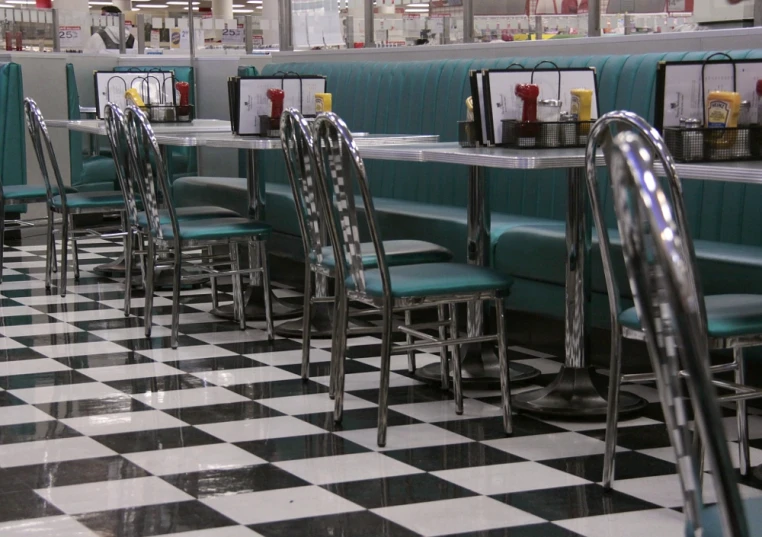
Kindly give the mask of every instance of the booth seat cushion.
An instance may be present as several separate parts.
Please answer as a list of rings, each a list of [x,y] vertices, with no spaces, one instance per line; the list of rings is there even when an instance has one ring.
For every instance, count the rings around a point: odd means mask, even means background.
[[[213,206],[197,206],[193,207],[180,207],[175,209],[175,213],[178,221],[186,221],[216,218],[229,218],[240,217],[237,213],[229,209]],[[169,212],[165,209],[159,210],[159,218],[160,224],[167,224],[171,223]],[[137,220],[140,227],[146,227],[148,223],[146,212],[139,212]]]
[[[431,264],[397,266],[389,268],[391,295],[395,298],[418,297],[428,297],[497,291],[503,295],[507,294],[512,284],[512,279],[488,268],[458,263],[435,263]],[[366,292],[371,296],[383,297],[383,290],[380,272],[377,268],[365,271]],[[346,280],[347,289],[354,289],[354,283],[351,277]]]
[[[100,155],[83,158],[82,164],[81,175],[73,181],[73,185],[80,191],[97,191],[112,190],[116,188],[117,182],[116,170],[114,161],[111,157]]]
[[[503,229],[496,241],[493,262],[496,269],[516,277],[541,282],[562,285],[565,280],[566,250],[565,235],[565,224],[549,222],[542,225],[524,225]],[[718,294],[729,294],[762,293],[762,247],[696,239],[694,243],[703,292],[707,295]],[[628,284],[619,235],[616,230],[609,230],[612,252],[612,262],[621,295],[627,297],[631,296]],[[593,231],[591,258],[591,287],[594,292],[607,293],[597,234]]]
[[[238,238],[269,235],[271,230],[270,226],[264,223],[239,217],[227,218],[185,221],[179,223],[179,229],[180,239],[185,241],[208,240],[223,240],[231,238]],[[174,240],[174,230],[170,224],[161,225],[163,239]]]
[[[71,209],[88,210],[94,210],[98,209],[111,210],[122,208],[125,206],[124,200],[121,192],[87,192],[79,193],[67,194],[66,199],[67,207]],[[59,208],[63,206],[61,196],[54,196],[52,200],[53,206]]]
[[[3,195],[6,200],[35,200],[33,199],[45,200],[47,196],[45,185],[13,185],[11,186],[3,186]],[[76,192],[76,189],[67,186],[65,189],[67,193],[71,193]],[[58,188],[54,186],[52,189],[54,193],[58,193]]]
[[[429,263],[449,262],[453,256],[451,252],[445,248],[432,243],[418,240],[398,240],[394,241],[384,241],[384,252],[389,266]],[[363,266],[367,269],[378,267],[378,260],[372,243],[360,243]],[[323,247],[323,265],[332,269],[335,268],[336,264],[332,246]],[[310,260],[316,262],[313,254]]]
[[[736,295],[719,295],[707,296],[705,300],[707,316],[707,330],[710,337],[723,338],[738,336],[747,336],[757,334],[762,334],[762,295],[753,295],[740,294]],[[636,311],[634,307],[623,311],[619,316],[620,324],[634,330],[641,330],[641,324]]]

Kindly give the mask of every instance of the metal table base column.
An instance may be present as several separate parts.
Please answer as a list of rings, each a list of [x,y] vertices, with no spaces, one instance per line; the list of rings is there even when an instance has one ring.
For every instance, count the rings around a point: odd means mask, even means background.
[[[597,382],[592,368],[587,365],[586,355],[589,349],[589,332],[586,312],[590,297],[589,272],[588,261],[591,242],[591,229],[588,225],[586,190],[584,169],[574,168],[569,171],[566,234],[567,258],[565,328],[565,363],[558,375],[548,387],[523,393],[514,398],[514,407],[528,413],[555,417],[574,418],[606,417],[608,403],[596,386]],[[624,391],[620,395],[619,413],[625,414],[639,411],[648,403],[638,396]]]

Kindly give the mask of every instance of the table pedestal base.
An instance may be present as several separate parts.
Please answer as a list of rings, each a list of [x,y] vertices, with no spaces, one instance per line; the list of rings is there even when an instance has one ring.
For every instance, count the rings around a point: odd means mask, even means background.
[[[97,266],[91,270],[98,275],[108,277],[124,277],[126,269],[124,255],[120,255],[119,257],[110,263]],[[137,267],[133,270],[133,274],[137,272]]]
[[[312,338],[327,339],[332,337],[333,319],[333,306],[324,304],[317,304],[313,306],[312,313],[310,334]],[[352,311],[350,310],[349,326],[351,331],[350,336],[381,334],[381,327],[365,321],[360,318],[352,316]],[[303,317],[292,321],[285,322],[275,327],[275,334],[282,337],[301,339],[303,334]]]
[[[462,356],[462,375],[463,385],[469,387],[481,386],[486,388],[499,387],[500,381],[500,375],[499,360],[492,344],[485,343],[465,345],[461,352]],[[539,376],[540,372],[536,368],[518,363],[509,363],[510,375],[511,382],[524,382]],[[415,376],[425,382],[437,384],[441,384],[441,367],[439,363],[433,363],[416,370]]]
[[[592,368],[573,368],[564,366],[550,385],[544,388],[523,393],[514,397],[514,408],[536,415],[560,418],[604,418],[607,413],[607,401],[600,393],[594,382],[595,373]],[[628,392],[620,391],[619,414],[623,415],[640,411],[647,405],[647,401],[636,395]]]
[[[245,316],[248,321],[262,321],[266,320],[264,301],[264,293],[261,287],[250,287],[245,297],[246,301]],[[294,318],[300,315],[303,307],[283,302],[273,295],[271,297],[273,320]],[[231,319],[234,317],[232,304],[212,309],[210,314],[227,319]]]

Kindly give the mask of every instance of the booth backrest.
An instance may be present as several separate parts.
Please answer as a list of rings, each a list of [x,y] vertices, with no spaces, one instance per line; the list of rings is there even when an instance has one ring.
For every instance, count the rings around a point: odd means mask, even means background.
[[[542,60],[551,60],[560,67],[595,67],[597,74],[600,111],[631,110],[653,122],[657,64],[662,61],[699,60],[706,58],[711,52],[639,54],[638,55],[452,60],[389,63],[379,62],[271,64],[262,69],[265,75],[280,71],[325,75],[328,80],[328,91],[333,94],[333,108],[353,130],[380,133],[439,134],[442,141],[456,141],[458,121],[465,118],[465,100],[471,92],[467,74],[473,69],[504,68],[515,62],[529,69]],[[684,181],[685,194],[694,238],[762,246],[762,186],[692,181]],[[465,169],[458,166],[393,162],[370,161],[366,163],[374,195],[387,198],[454,206],[465,206],[467,199]],[[566,213],[566,176],[565,171],[511,172],[488,170],[491,209],[498,212],[563,220]],[[261,158],[262,174],[268,181],[287,182],[282,157],[273,152]],[[730,51],[733,58],[762,58],[762,50]],[[616,227],[607,185],[605,195],[608,224]]]
[[[24,96],[21,69],[20,65],[13,63],[0,64],[0,175],[3,185],[21,185],[27,183],[26,170],[26,145],[23,100]]]

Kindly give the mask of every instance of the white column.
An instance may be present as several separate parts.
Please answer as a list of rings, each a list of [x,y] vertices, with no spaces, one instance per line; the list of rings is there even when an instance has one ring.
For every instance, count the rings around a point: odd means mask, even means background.
[[[233,19],[233,0],[212,0],[212,14],[213,18],[218,19],[224,19],[228,20]]]
[[[120,9],[123,13],[126,13],[132,11],[132,9],[131,0],[112,0],[113,5]]]
[[[58,9],[64,11],[68,11],[85,12],[89,13],[90,10],[88,0],[54,0],[53,8]]]
[[[265,45],[270,45],[279,43],[279,15],[278,4],[279,0],[263,0],[263,6],[261,20],[261,26]]]

